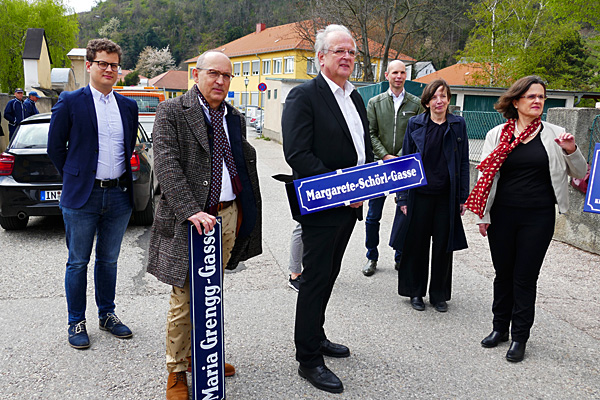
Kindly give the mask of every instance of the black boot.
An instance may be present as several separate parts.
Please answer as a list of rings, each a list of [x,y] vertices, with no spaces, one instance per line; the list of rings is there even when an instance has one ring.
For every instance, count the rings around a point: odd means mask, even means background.
[[[523,360],[526,346],[526,343],[522,342],[520,342],[512,341],[508,351],[507,350],[506,358],[508,361],[515,362],[519,362]]]
[[[481,345],[486,348],[490,348],[495,347],[500,343],[498,342],[504,342],[508,341],[508,332],[501,333],[501,332],[496,331],[492,331],[488,336],[481,341]]]

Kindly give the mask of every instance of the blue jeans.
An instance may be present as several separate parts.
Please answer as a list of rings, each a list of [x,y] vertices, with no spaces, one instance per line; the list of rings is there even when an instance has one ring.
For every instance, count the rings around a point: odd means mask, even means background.
[[[132,210],[129,194],[119,187],[105,189],[94,186],[89,199],[80,209],[74,209],[61,206],[64,221],[68,254],[65,278],[65,285],[69,319],[69,324],[75,323],[85,320],[86,303],[87,271],[95,236],[97,235],[96,246],[96,255],[94,271],[95,295],[99,318],[105,317],[107,313],[114,313],[115,306],[114,302],[117,270],[117,262],[123,237],[129,221]]]
[[[368,201],[369,207],[365,223],[366,231],[366,239],[365,243],[367,250],[366,256],[368,260],[378,261],[379,253],[377,248],[379,243],[379,234],[380,222],[384,205],[387,196],[377,197]],[[395,253],[395,262],[400,262],[401,252],[397,251]]]

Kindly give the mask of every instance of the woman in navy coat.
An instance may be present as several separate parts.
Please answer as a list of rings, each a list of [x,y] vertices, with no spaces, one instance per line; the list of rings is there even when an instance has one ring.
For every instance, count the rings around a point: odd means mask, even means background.
[[[392,235],[392,247],[403,252],[399,268],[399,295],[409,297],[413,308],[420,311],[426,309],[422,298],[426,295],[429,273],[429,252],[431,246],[431,279],[429,285],[429,301],[437,311],[444,312],[448,310],[447,302],[451,297],[452,255],[454,251],[468,248],[461,218],[465,211],[464,204],[469,194],[469,162],[468,140],[464,118],[447,113],[451,95],[450,86],[443,80],[439,79],[428,84],[422,93],[421,102],[427,112],[410,118],[403,144],[402,155],[420,153],[428,184],[423,186],[399,193],[397,203],[401,211],[400,218],[407,217],[403,224],[395,223]]]

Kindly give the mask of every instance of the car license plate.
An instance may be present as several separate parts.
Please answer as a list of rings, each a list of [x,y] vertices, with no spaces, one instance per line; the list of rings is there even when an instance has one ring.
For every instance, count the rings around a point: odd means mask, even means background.
[[[58,190],[54,191],[41,191],[40,193],[40,197],[41,201],[59,201],[61,196],[61,190]]]

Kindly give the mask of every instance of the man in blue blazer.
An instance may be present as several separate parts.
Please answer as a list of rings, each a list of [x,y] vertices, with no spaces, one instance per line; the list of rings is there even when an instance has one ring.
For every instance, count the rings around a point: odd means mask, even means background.
[[[100,329],[109,331],[118,338],[128,338],[132,336],[131,330],[121,322],[115,313],[115,296],[117,261],[121,244],[133,208],[131,158],[136,141],[138,122],[138,109],[135,101],[113,92],[112,87],[117,80],[122,51],[118,45],[108,39],[94,39],[87,44],[86,67],[90,75],[90,86],[71,92],[63,92],[53,108],[48,141],[48,154],[63,178],[63,188],[60,203],[64,221],[68,251],[65,279],[69,326],[68,330],[69,344],[78,350],[90,347],[85,318],[86,304],[87,268],[96,235],[96,256],[94,272],[96,302],[98,309]]]

